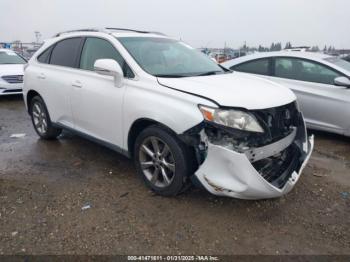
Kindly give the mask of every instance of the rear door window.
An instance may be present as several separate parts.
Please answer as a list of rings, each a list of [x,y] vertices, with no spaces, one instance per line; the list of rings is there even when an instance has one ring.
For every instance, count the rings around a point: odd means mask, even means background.
[[[318,83],[325,84],[334,85],[334,79],[342,75],[339,73],[324,65],[312,61],[296,58],[275,58],[275,70],[274,76],[284,78],[297,80],[301,81]]]
[[[264,75],[269,75],[269,59],[267,58],[265,59],[260,59],[242,63],[243,64],[236,65],[230,68],[231,69],[236,71],[250,73]]]
[[[68,67],[76,68],[81,46],[82,40],[82,38],[71,38],[60,41],[53,48],[50,59],[50,64],[63,66]]]

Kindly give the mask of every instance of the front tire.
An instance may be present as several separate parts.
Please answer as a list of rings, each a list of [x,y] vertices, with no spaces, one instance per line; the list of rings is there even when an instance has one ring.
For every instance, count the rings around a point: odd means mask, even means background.
[[[40,96],[35,96],[30,102],[30,113],[33,125],[36,132],[40,137],[40,138],[48,140],[55,139],[61,134],[62,130],[58,128],[55,128],[52,123],[46,106],[43,100]]]
[[[136,167],[138,173],[143,179],[146,184],[151,190],[160,195],[167,196],[173,196],[182,192],[187,188],[190,168],[187,150],[186,146],[172,133],[166,129],[159,126],[151,126],[142,131],[136,139],[134,150],[134,159]]]

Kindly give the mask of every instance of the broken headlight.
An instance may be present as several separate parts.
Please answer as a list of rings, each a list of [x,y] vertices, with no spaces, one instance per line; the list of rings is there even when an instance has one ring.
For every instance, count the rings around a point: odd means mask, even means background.
[[[246,112],[240,110],[230,109],[225,109],[213,108],[205,106],[199,105],[199,108],[205,120],[211,122],[228,127],[245,131],[255,132],[259,133],[263,133],[264,129],[260,125],[254,116]]]

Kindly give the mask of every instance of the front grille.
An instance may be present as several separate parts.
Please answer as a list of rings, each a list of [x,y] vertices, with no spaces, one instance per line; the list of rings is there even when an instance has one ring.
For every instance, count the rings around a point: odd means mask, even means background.
[[[277,188],[283,188],[291,176],[294,171],[298,172],[301,166],[301,162],[302,154],[297,144],[299,143],[300,135],[304,127],[303,117],[297,108],[296,102],[278,107],[260,110],[254,110],[253,113],[261,124],[265,131],[265,143],[269,144],[280,140],[290,134],[292,127],[297,128],[297,135],[295,141],[284,150],[274,156],[252,163],[254,167],[263,178]]]
[[[2,76],[2,79],[11,84],[23,83],[23,75],[5,75],[7,76]]]
[[[300,151],[296,145],[294,143],[286,149],[277,156],[270,157],[253,163],[253,165],[255,168],[263,178],[273,185],[279,188],[283,188],[294,171],[298,172],[301,166],[301,162],[300,159],[301,155]]]
[[[259,122],[263,127],[266,133],[266,138],[268,143],[274,142],[279,140],[289,134],[292,126],[296,127],[300,126],[301,116],[298,110],[295,102],[288,104],[283,106],[272,108],[260,110],[254,110],[251,112],[255,115]]]

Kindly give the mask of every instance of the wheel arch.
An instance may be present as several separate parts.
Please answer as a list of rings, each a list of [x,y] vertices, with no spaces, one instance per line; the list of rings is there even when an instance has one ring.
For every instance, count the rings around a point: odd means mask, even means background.
[[[26,97],[26,101],[25,101],[27,105],[27,110],[29,114],[30,107],[30,103],[32,99],[36,96],[38,96],[42,98],[40,94],[37,91],[33,90],[29,90],[27,93]]]
[[[174,135],[174,136],[178,136],[178,134],[172,129],[166,125],[163,124],[153,119],[147,118],[140,118],[136,120],[135,120],[131,126],[128,133],[127,138],[127,146],[129,154],[130,157],[133,158],[133,150],[137,136],[145,129],[150,126],[155,125],[156,125],[168,131]]]

